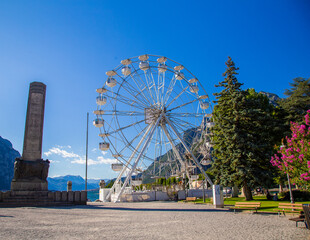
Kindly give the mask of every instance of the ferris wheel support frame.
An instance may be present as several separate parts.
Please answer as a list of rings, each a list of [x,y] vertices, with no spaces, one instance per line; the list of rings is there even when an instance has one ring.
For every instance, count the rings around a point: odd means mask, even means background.
[[[155,124],[153,123],[151,123],[149,128],[152,128],[138,156],[135,161],[133,166],[127,176],[119,193],[117,193],[117,197],[115,201],[116,202],[118,202],[122,193],[124,192],[125,188],[128,183],[130,178],[131,178],[132,174],[136,168],[136,167],[139,162],[139,161],[148,145],[149,142],[153,136],[154,132],[160,121],[162,119],[163,113],[157,119]],[[140,142],[139,143],[143,141],[145,137],[146,134],[144,134],[144,135]],[[134,150],[137,151],[138,147]]]
[[[207,174],[206,174],[201,165],[192,152],[185,142],[183,140],[178,132],[174,126],[167,117],[166,119],[167,123],[171,128],[176,135],[177,137],[183,145],[184,147],[187,151],[192,157],[195,163],[200,170],[203,174],[211,186],[213,185],[213,183]]]
[[[177,156],[177,158],[179,161],[181,165],[181,169],[183,166],[186,171],[185,167],[185,164],[180,154],[177,150],[174,143],[173,142],[171,137],[166,127],[166,125],[162,125],[162,127],[171,145],[173,150]],[[186,174],[189,179],[189,174],[187,170],[186,173]]]
[[[151,129],[152,127],[151,123],[150,125],[147,129],[143,136],[139,142],[137,146],[131,155],[126,165],[125,165],[115,181],[106,198],[107,199],[109,199],[114,190],[116,186],[120,180],[126,169],[128,169],[128,167],[134,156],[140,147],[143,142],[143,141]]]

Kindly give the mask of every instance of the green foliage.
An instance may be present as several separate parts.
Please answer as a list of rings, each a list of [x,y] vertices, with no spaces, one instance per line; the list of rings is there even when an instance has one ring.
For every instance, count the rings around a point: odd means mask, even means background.
[[[178,184],[178,181],[176,177],[172,177],[168,178],[167,179],[163,177],[164,178],[160,178],[156,180],[155,184],[157,185],[170,186],[168,185]]]
[[[115,181],[113,180],[112,180],[104,187],[107,188],[112,188],[113,185]]]
[[[274,106],[270,104],[268,99],[264,94],[256,93],[253,88],[243,92],[241,88],[242,84],[238,82],[236,77],[238,68],[236,68],[234,63],[229,56],[227,64],[227,68],[224,74],[225,79],[215,87],[225,88],[219,93],[214,94],[217,100],[213,115],[214,127],[211,129],[214,152],[213,153],[215,158],[212,168],[215,178],[215,182],[227,186],[232,186],[237,183],[243,186],[248,201],[252,198],[250,187],[259,186],[269,186],[272,182],[272,178],[271,165],[269,160],[272,153],[275,140],[273,136],[275,125],[273,116],[275,112]]]
[[[176,177],[172,177],[171,180],[171,184],[177,184],[177,180]]]
[[[167,186],[171,184],[171,179],[169,177],[166,181],[166,184]]]
[[[297,190],[293,190],[292,193],[293,193],[293,197],[297,202],[304,201],[310,201],[310,192],[306,191]],[[290,195],[289,191],[288,191],[281,193],[282,200],[290,201]]]
[[[244,118],[245,93],[239,88],[243,85],[237,81],[236,77],[238,68],[236,68],[234,63],[229,56],[227,63],[227,69],[223,75],[226,77],[220,84],[215,86],[225,88],[219,93],[214,94],[217,99],[213,114],[213,121],[215,124],[211,131],[213,135],[212,140],[214,149],[213,154],[215,157],[212,168],[215,176],[215,183],[224,185],[225,186],[233,185],[234,182],[238,180],[238,174],[236,174],[236,166],[235,162],[242,158],[243,152],[241,148],[244,141],[241,125]]]
[[[286,123],[289,127],[290,122],[294,122],[301,123],[303,119],[303,117],[306,113],[307,110],[310,109],[310,78],[307,79],[299,77],[294,79],[292,83],[290,83],[291,89],[287,89],[284,94],[288,97],[287,98],[280,101],[279,103],[281,107],[285,110],[287,114],[286,119]]]

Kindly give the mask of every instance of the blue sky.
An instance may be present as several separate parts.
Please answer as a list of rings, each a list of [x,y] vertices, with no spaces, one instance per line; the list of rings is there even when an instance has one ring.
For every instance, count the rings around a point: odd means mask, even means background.
[[[275,93],[281,97],[294,77],[310,78],[310,14],[310,2],[306,0],[256,1],[120,1],[91,0],[85,1],[78,0],[28,1],[2,0],[0,4],[0,79],[1,83],[0,106],[0,136],[10,140],[18,151],[22,150],[29,83],[33,81],[43,81],[47,86],[43,147],[44,157],[53,160],[50,167],[50,176],[71,174],[84,176],[84,165],[86,125],[86,113],[90,111],[90,121],[94,118],[92,112],[96,107],[95,99],[97,95],[95,89],[102,86],[106,79],[105,72],[114,68],[124,59],[146,53],[166,56],[184,65],[196,75],[210,95],[219,90],[214,87],[222,78],[227,56],[231,56],[240,69],[238,79],[244,83],[244,88],[254,88],[258,91],[265,91]],[[110,178],[117,175],[109,168],[112,159],[98,151],[98,130],[89,124],[89,148],[91,163],[89,167],[89,178]]]

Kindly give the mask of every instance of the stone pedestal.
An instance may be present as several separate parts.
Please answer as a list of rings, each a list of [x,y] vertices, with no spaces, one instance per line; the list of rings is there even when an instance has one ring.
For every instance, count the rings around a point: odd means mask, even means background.
[[[70,191],[72,191],[72,181],[67,181],[67,189],[68,193]]]
[[[48,187],[47,178],[49,166],[49,161],[40,159],[35,161],[29,161],[21,159],[16,159],[14,166],[14,177],[11,183],[11,191],[47,191]]]

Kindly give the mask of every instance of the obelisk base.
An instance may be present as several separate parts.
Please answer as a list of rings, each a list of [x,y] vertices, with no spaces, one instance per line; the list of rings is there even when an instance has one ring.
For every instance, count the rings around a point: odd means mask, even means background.
[[[14,165],[14,177],[11,183],[11,191],[48,191],[48,184],[47,180],[49,165],[50,162],[47,160],[39,159],[35,161],[29,161],[17,158]]]

